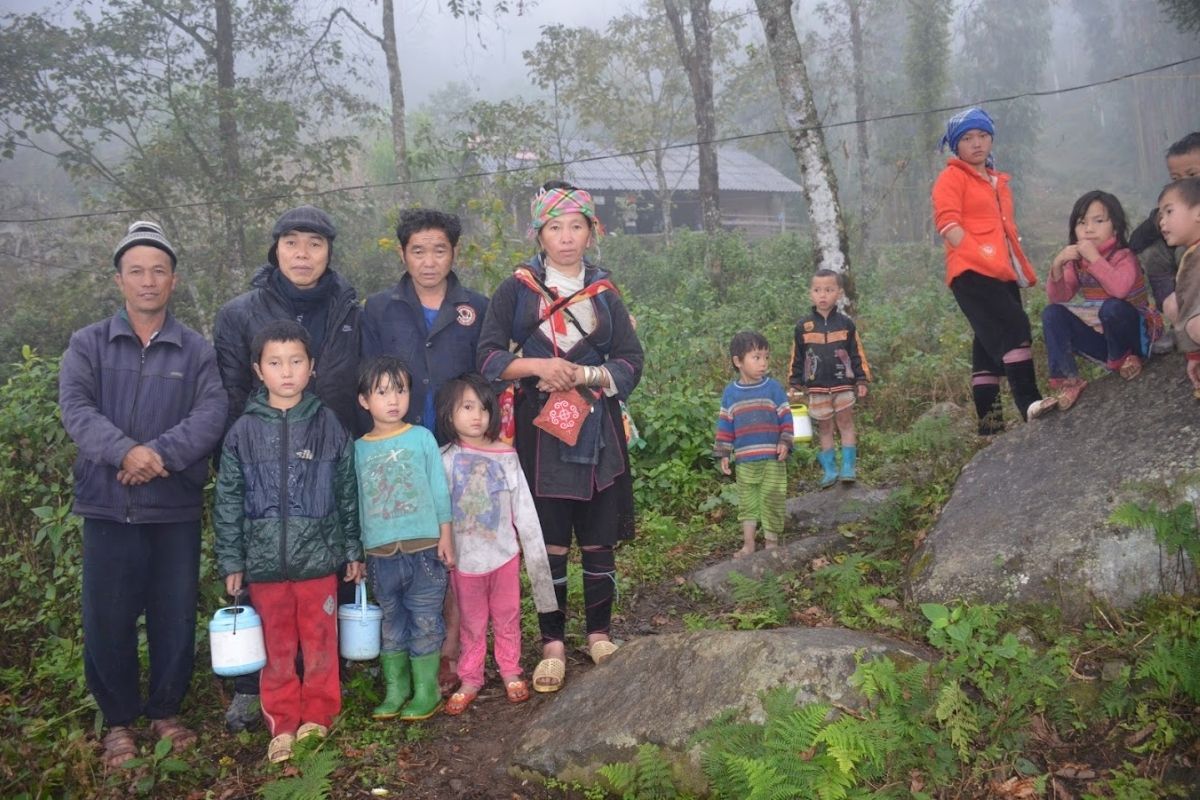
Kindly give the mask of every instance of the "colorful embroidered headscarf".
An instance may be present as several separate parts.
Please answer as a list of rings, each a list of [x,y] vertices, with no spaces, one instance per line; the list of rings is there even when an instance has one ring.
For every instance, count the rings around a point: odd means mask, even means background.
[[[996,132],[994,122],[988,113],[979,107],[971,107],[955,115],[948,121],[945,134],[940,143],[940,150],[944,152],[948,145],[951,152],[956,154],[958,144],[962,137],[971,130],[979,130],[994,136]],[[987,162],[988,167],[994,167],[994,159],[990,153]]]
[[[596,215],[595,205],[592,196],[586,190],[575,188],[554,188],[537,193],[531,204],[531,220],[528,231],[529,238],[534,238],[539,230],[552,219],[569,213],[581,213],[590,221],[597,235],[602,233]]]

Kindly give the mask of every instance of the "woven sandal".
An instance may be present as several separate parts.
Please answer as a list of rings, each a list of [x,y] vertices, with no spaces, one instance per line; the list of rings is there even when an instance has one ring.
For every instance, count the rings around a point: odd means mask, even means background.
[[[102,757],[106,768],[111,770],[119,768],[124,764],[137,756],[137,746],[132,729],[126,726],[114,726],[106,733],[101,742],[104,749]]]
[[[594,664],[599,665],[608,659],[619,649],[617,645],[609,640],[597,640],[589,645],[587,651]]]
[[[152,720],[150,724],[150,730],[158,739],[167,738],[171,740],[173,751],[178,753],[187,749],[197,742],[197,734],[182,724],[176,716]]]
[[[528,700],[530,696],[527,681],[518,678],[505,683],[506,696],[509,703],[516,704],[522,703]]]
[[[329,729],[325,726],[314,722],[309,722],[301,725],[298,729],[296,735],[296,740],[299,741],[311,736],[316,736],[323,739],[327,737]]]
[[[268,761],[272,763],[280,763],[289,760],[293,753],[293,746],[296,740],[295,734],[287,733],[283,733],[274,737],[269,744],[267,754]]]
[[[558,658],[545,658],[540,661],[533,672],[533,682],[534,690],[540,693],[556,692],[561,689],[565,678],[565,662]]]

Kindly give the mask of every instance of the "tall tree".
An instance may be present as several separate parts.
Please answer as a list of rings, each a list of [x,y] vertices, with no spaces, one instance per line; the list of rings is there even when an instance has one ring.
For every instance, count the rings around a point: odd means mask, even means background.
[[[381,0],[381,25],[378,33],[361,21],[349,10],[340,6],[334,9],[329,18],[330,26],[340,15],[344,17],[365,36],[377,44],[383,52],[388,79],[390,127],[397,185],[396,196],[397,203],[404,204],[411,195],[409,183],[411,175],[406,128],[406,106],[396,33],[395,0]],[[488,8],[486,0],[446,0],[446,8],[455,18],[465,18],[476,23],[482,19]],[[495,0],[492,10],[498,15],[514,11],[519,15],[531,2],[517,2],[514,7],[504,0]]]
[[[390,103],[389,113],[395,176],[397,183],[396,199],[398,204],[404,204],[408,196],[410,175],[407,150],[406,111],[402,72],[400,64],[395,27],[394,0],[381,0],[381,26],[378,34],[343,7],[336,8],[330,16],[331,22],[343,14],[361,33],[379,45],[383,52],[388,79]]]
[[[632,157],[648,182],[655,187],[664,234],[671,234],[673,195],[677,187],[668,174],[665,161],[670,147],[688,139],[690,126],[687,121],[691,98],[687,80],[676,57],[661,45],[672,35],[663,14],[642,15],[630,12],[610,20],[602,33],[588,28],[557,29],[553,35],[569,39],[570,47],[560,48],[567,65],[539,53],[541,46],[523,54],[534,79],[544,85],[552,79],[551,70],[565,81],[565,101],[581,122],[593,129],[601,143],[619,150],[637,153]],[[545,42],[551,29],[542,31]]]
[[[847,297],[853,300],[854,294],[849,265],[847,233],[838,197],[836,176],[832,167],[813,97],[801,46],[792,17],[790,0],[754,0],[764,29],[767,48],[773,68],[788,131],[789,142],[797,160],[809,216],[813,224],[817,267],[844,273]]]
[[[955,70],[966,98],[972,99],[1011,94],[1041,87],[1050,50],[1050,0],[1010,0],[1001,8],[994,4],[980,4],[962,18],[963,48],[958,57],[960,67]],[[1042,115],[1036,98],[1018,98],[989,109],[997,121],[995,153],[999,168],[1011,172],[1018,189],[1033,168],[1036,144]]]
[[[350,68],[337,48],[316,43],[291,3],[268,1],[241,4],[226,0],[201,5],[187,0],[110,0],[102,5],[76,10],[71,24],[60,24],[50,15],[7,15],[0,30],[0,106],[6,109],[0,142],[7,157],[29,148],[49,155],[88,191],[92,205],[155,209],[176,241],[198,264],[215,265],[202,299],[193,280],[188,283],[202,314],[245,283],[245,220],[267,215],[280,197],[321,186],[357,147],[354,137],[334,135],[322,124],[327,120],[343,121],[362,111],[363,101],[329,77]],[[212,222],[225,232],[220,244],[208,240]],[[235,55],[252,68],[239,76]]]
[[[713,49],[710,0],[689,0],[688,10],[691,32],[690,37],[684,23],[684,14],[681,10],[679,0],[662,0],[680,59],[684,67],[691,88],[698,146],[698,167],[699,195],[703,227],[706,232],[712,234],[721,230],[721,219],[719,201],[719,172],[716,141],[717,136],[713,78]]]
[[[905,45],[904,66],[909,86],[908,93],[915,109],[929,109],[943,106],[949,82],[951,0],[907,0],[907,33]],[[928,241],[932,233],[932,219],[928,210],[927,193],[936,173],[939,156],[935,147],[942,133],[943,120],[938,114],[928,113],[920,117],[916,133],[918,146],[908,162],[915,167],[909,171],[918,187],[923,190],[920,204],[914,196],[908,204],[913,231]]]

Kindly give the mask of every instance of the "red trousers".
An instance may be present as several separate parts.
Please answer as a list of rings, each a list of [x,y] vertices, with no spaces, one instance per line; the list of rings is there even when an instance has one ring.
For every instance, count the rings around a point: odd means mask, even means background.
[[[329,727],[341,708],[336,617],[336,575],[311,580],[256,583],[250,584],[251,600],[262,620],[267,661],[260,678],[261,706],[272,736],[295,732],[302,723],[313,722]],[[303,654],[304,678],[302,683],[296,672],[295,661],[298,645]]]

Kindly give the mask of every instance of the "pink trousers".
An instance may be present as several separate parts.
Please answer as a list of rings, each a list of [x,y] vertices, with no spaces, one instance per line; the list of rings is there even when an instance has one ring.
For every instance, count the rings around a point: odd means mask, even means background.
[[[301,723],[314,722],[329,727],[341,709],[336,618],[336,575],[311,580],[256,583],[250,584],[251,600],[262,620],[267,662],[261,673],[260,686],[262,709],[272,735],[295,732]],[[296,672],[295,659],[298,645],[303,654],[304,678],[302,683]]]
[[[488,621],[492,624],[494,657],[501,676],[509,680],[522,674],[519,664],[521,645],[520,593],[519,570],[521,556],[517,556],[491,573],[480,575],[466,575],[456,570],[452,574],[452,582],[461,613],[458,675],[462,683],[478,687],[484,685],[484,662],[486,654]]]

